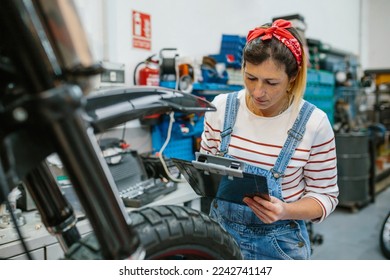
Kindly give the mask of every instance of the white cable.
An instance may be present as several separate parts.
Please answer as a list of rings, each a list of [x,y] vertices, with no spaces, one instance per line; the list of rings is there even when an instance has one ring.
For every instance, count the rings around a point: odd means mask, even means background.
[[[164,143],[160,149],[159,152],[159,154],[163,154],[162,153],[165,149],[169,142],[171,137],[172,128],[174,121],[175,123],[174,115],[174,111],[170,112],[169,117],[170,117],[168,127],[167,133],[167,137]]]
[[[176,71],[175,80],[176,78],[175,85],[175,89],[178,90],[179,90],[180,76],[178,63],[176,63],[175,66],[175,73]]]
[[[186,180],[173,177],[167,167],[165,161],[163,157],[163,152],[168,144],[170,140],[171,137],[172,127],[175,120],[174,117],[174,112],[172,112],[168,115],[170,116],[169,125],[168,123],[167,137],[164,143],[160,149],[158,155],[164,169],[168,176],[171,181],[179,183],[182,182],[186,182],[184,181]]]

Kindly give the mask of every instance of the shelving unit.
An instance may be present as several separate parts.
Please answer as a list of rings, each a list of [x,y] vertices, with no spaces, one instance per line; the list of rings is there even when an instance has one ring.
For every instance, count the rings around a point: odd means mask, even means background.
[[[364,71],[365,77],[371,77],[371,81],[375,84],[375,102],[373,108],[373,115],[371,121],[374,125],[378,124],[382,130],[382,141],[378,143],[375,141],[372,148],[373,158],[373,168],[372,172],[374,177],[373,182],[374,186],[374,195],[382,191],[390,185],[390,163],[389,159],[390,151],[389,139],[390,135],[390,108],[384,108],[381,97],[386,96],[390,100],[390,92],[389,88],[390,80],[390,69],[370,69]],[[387,86],[387,90],[382,89],[383,85]],[[389,102],[388,101],[390,107],[390,101]]]

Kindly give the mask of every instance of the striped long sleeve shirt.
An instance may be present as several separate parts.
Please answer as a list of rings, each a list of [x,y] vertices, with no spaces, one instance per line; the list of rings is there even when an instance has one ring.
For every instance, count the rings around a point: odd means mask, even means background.
[[[321,222],[335,209],[338,203],[337,167],[335,142],[334,133],[326,114],[316,107],[308,121],[304,136],[293,155],[287,167],[282,182],[282,192],[285,202],[292,202],[305,197],[309,197],[317,201],[322,208],[323,216],[312,222]],[[256,166],[269,170],[273,167],[287,137],[287,131],[292,127],[299,110],[294,110],[291,106],[283,113],[274,117],[263,117],[255,115],[247,108],[245,100],[245,91],[241,90],[239,94],[240,105],[230,142],[228,152],[232,156]],[[223,128],[226,100],[226,94],[219,94],[212,103],[217,107],[217,112],[209,112],[205,114],[204,130],[202,137],[200,152],[214,154],[218,153],[221,141],[220,134]]]

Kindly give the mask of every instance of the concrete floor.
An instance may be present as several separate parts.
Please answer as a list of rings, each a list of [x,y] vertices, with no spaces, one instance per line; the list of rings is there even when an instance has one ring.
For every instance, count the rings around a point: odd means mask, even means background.
[[[337,208],[323,223],[313,225],[313,232],[323,236],[323,243],[317,246],[313,246],[312,260],[386,260],[381,252],[379,245],[379,237],[382,224],[390,209],[390,189],[388,186],[386,189],[377,194],[374,202],[369,204],[353,213],[350,209]]]

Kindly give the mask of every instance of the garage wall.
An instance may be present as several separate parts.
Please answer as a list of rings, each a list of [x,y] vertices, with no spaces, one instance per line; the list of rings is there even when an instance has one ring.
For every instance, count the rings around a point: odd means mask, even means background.
[[[390,39],[389,33],[390,27],[389,15],[390,7],[390,1],[386,0],[362,0],[362,51],[362,63],[366,69],[377,69],[381,68],[390,69],[390,55],[389,51]]]
[[[204,55],[218,53],[222,34],[233,34],[246,35],[248,30],[260,24],[271,21],[273,17],[299,13],[304,17],[308,27],[306,33],[307,37],[318,39],[329,44],[333,47],[357,54],[363,50],[361,44],[362,31],[361,10],[362,1],[368,2],[367,6],[373,1],[387,1],[385,0],[329,0],[325,1],[317,0],[276,0],[272,1],[258,0],[231,0],[227,1],[219,0],[162,0],[158,1],[152,0],[75,0],[78,6],[91,41],[93,45],[93,51],[100,60],[126,64],[126,84],[132,85],[133,69],[137,63],[154,53],[158,53],[161,48],[174,47],[178,49],[180,56],[187,56],[200,59]],[[131,45],[131,10],[137,10],[151,15],[152,23],[152,51],[133,49]]]

